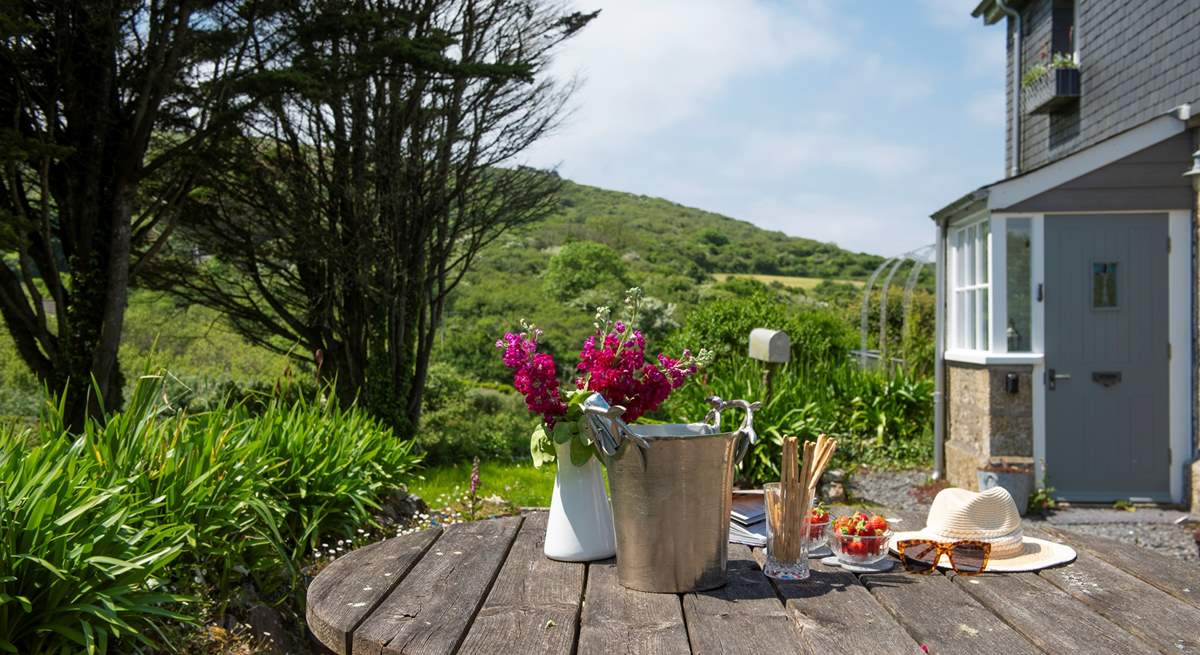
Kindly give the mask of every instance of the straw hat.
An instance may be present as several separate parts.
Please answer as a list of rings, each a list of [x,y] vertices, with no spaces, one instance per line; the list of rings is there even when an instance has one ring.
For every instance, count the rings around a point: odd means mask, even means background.
[[[947,488],[938,493],[930,507],[925,528],[917,531],[895,533],[890,541],[891,549],[896,552],[896,542],[911,539],[926,539],[944,542],[963,540],[983,541],[991,544],[991,551],[986,570],[992,572],[1032,571],[1073,561],[1077,557],[1074,549],[1065,545],[1023,535],[1020,514],[1009,492],[999,486],[978,493],[959,488]],[[950,565],[948,559],[943,556],[938,565],[947,569]]]

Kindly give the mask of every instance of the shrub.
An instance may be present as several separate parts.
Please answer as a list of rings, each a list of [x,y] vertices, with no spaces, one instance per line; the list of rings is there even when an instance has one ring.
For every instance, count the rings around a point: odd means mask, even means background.
[[[460,375],[450,366],[438,364],[431,367],[425,394],[421,427],[415,439],[424,456],[425,462],[431,465],[452,464],[478,457],[482,459],[520,460],[529,457],[529,438],[536,421],[528,414],[522,398],[509,387],[502,389],[497,385],[487,388]]]
[[[136,493],[136,479],[97,476],[97,461],[86,440],[5,430],[0,436],[0,593],[0,650],[13,653],[106,651],[110,640],[123,638],[148,644],[156,623],[164,619],[186,620],[183,616],[169,611],[166,606],[182,599],[162,591],[167,566],[181,554],[190,531],[185,524],[157,521],[161,505]]]
[[[163,620],[184,620],[168,607],[183,598],[162,592],[167,586],[215,599],[218,614],[250,583],[259,597],[301,605],[304,596],[299,561],[324,536],[349,536],[372,520],[380,498],[401,483],[418,462],[409,445],[359,409],[337,407],[331,388],[322,390],[318,399],[271,399],[255,412],[240,402],[193,415],[166,402],[162,376],[141,377],[123,412],[87,422],[77,438],[66,431],[60,406],[48,406],[36,428],[0,432],[0,510],[5,512],[0,550],[0,647],[18,652],[75,651],[91,642],[104,653],[110,636],[148,642]]]
[[[854,342],[854,335],[837,313],[817,306],[796,307],[783,301],[771,291],[759,283],[749,284],[738,280],[736,287],[742,295],[729,298],[718,298],[700,304],[685,317],[683,328],[671,337],[668,351],[679,350],[685,346],[709,348],[717,355],[717,361],[743,355],[747,352],[749,332],[755,328],[768,328],[786,331],[790,338],[793,362],[803,365],[822,365],[846,356]]]
[[[544,277],[544,289],[550,296],[563,301],[574,299],[589,291],[595,291],[598,295],[619,299],[618,294],[630,286],[625,265],[616,251],[604,244],[588,241],[578,241],[566,244],[548,263]]]
[[[833,460],[837,466],[850,467],[860,464],[889,467],[907,467],[926,463],[932,453],[932,380],[900,374],[889,376],[877,372],[863,371],[841,357],[829,362],[790,363],[779,368],[773,379],[773,395],[755,415],[754,424],[760,439],[741,465],[740,478],[755,484],[779,479],[782,438],[790,435],[812,440],[821,433],[836,437],[840,444]],[[672,422],[697,421],[708,411],[705,399],[713,394],[725,399],[763,400],[762,369],[759,363],[744,357],[728,359],[705,372],[706,382],[688,384],[673,396],[664,409],[664,416]]]

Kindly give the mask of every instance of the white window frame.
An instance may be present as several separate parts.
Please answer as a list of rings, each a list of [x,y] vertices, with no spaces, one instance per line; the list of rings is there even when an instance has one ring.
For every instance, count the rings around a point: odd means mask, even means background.
[[[993,319],[994,295],[991,282],[995,280],[992,231],[987,212],[949,228],[947,238],[948,262],[949,328],[948,333],[950,349],[954,351],[983,353],[990,352],[990,345],[996,342],[992,338],[993,326],[989,324]],[[988,321],[981,319],[986,310]]]

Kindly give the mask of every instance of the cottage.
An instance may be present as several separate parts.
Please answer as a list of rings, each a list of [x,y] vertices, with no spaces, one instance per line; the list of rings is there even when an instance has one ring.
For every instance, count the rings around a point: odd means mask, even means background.
[[[983,0],[973,12],[988,25],[1006,21],[1008,34],[1007,177],[967,194],[931,215],[937,226],[938,354],[937,465],[954,485],[975,487],[976,470],[998,457],[1030,458],[1039,484],[1053,486],[1060,497],[1082,501],[1144,500],[1186,502],[1196,444],[1193,430],[1197,400],[1194,390],[1196,269],[1193,258],[1200,175],[1200,3],[1159,0]]]

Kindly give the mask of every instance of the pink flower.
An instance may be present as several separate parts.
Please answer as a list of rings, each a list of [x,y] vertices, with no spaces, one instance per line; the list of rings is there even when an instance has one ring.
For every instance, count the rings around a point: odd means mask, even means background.
[[[646,361],[644,335],[634,328],[631,334],[626,335],[627,325],[617,321],[613,332],[588,337],[581,352],[578,368],[582,373],[576,380],[576,387],[599,393],[611,404],[626,406],[624,420],[632,422],[659,407],[697,368],[686,350],[682,360],[675,360],[663,354],[657,355],[658,366]]]
[[[525,397],[527,407],[533,412],[542,415],[546,427],[553,427],[556,421],[566,413],[566,405],[562,400],[559,392],[556,365],[551,355],[537,352],[537,339],[540,333],[537,329],[529,332],[518,334],[506,333],[502,339],[496,341],[496,347],[504,350],[502,358],[505,366],[514,371],[513,378],[514,387]]]
[[[585,340],[580,354],[579,375],[575,381],[576,389],[599,393],[612,405],[622,405],[627,409],[623,417],[629,423],[656,409],[697,370],[696,360],[687,349],[678,360],[661,353],[653,360],[647,361],[645,335],[625,322],[616,321],[611,332],[598,331]],[[541,415],[546,426],[553,427],[556,421],[566,414],[566,405],[561,398],[554,359],[548,354],[537,352],[540,331],[528,325],[527,331],[519,334],[509,332],[495,342],[497,348],[503,350],[503,362],[513,373],[513,386],[523,395],[530,410]]]

